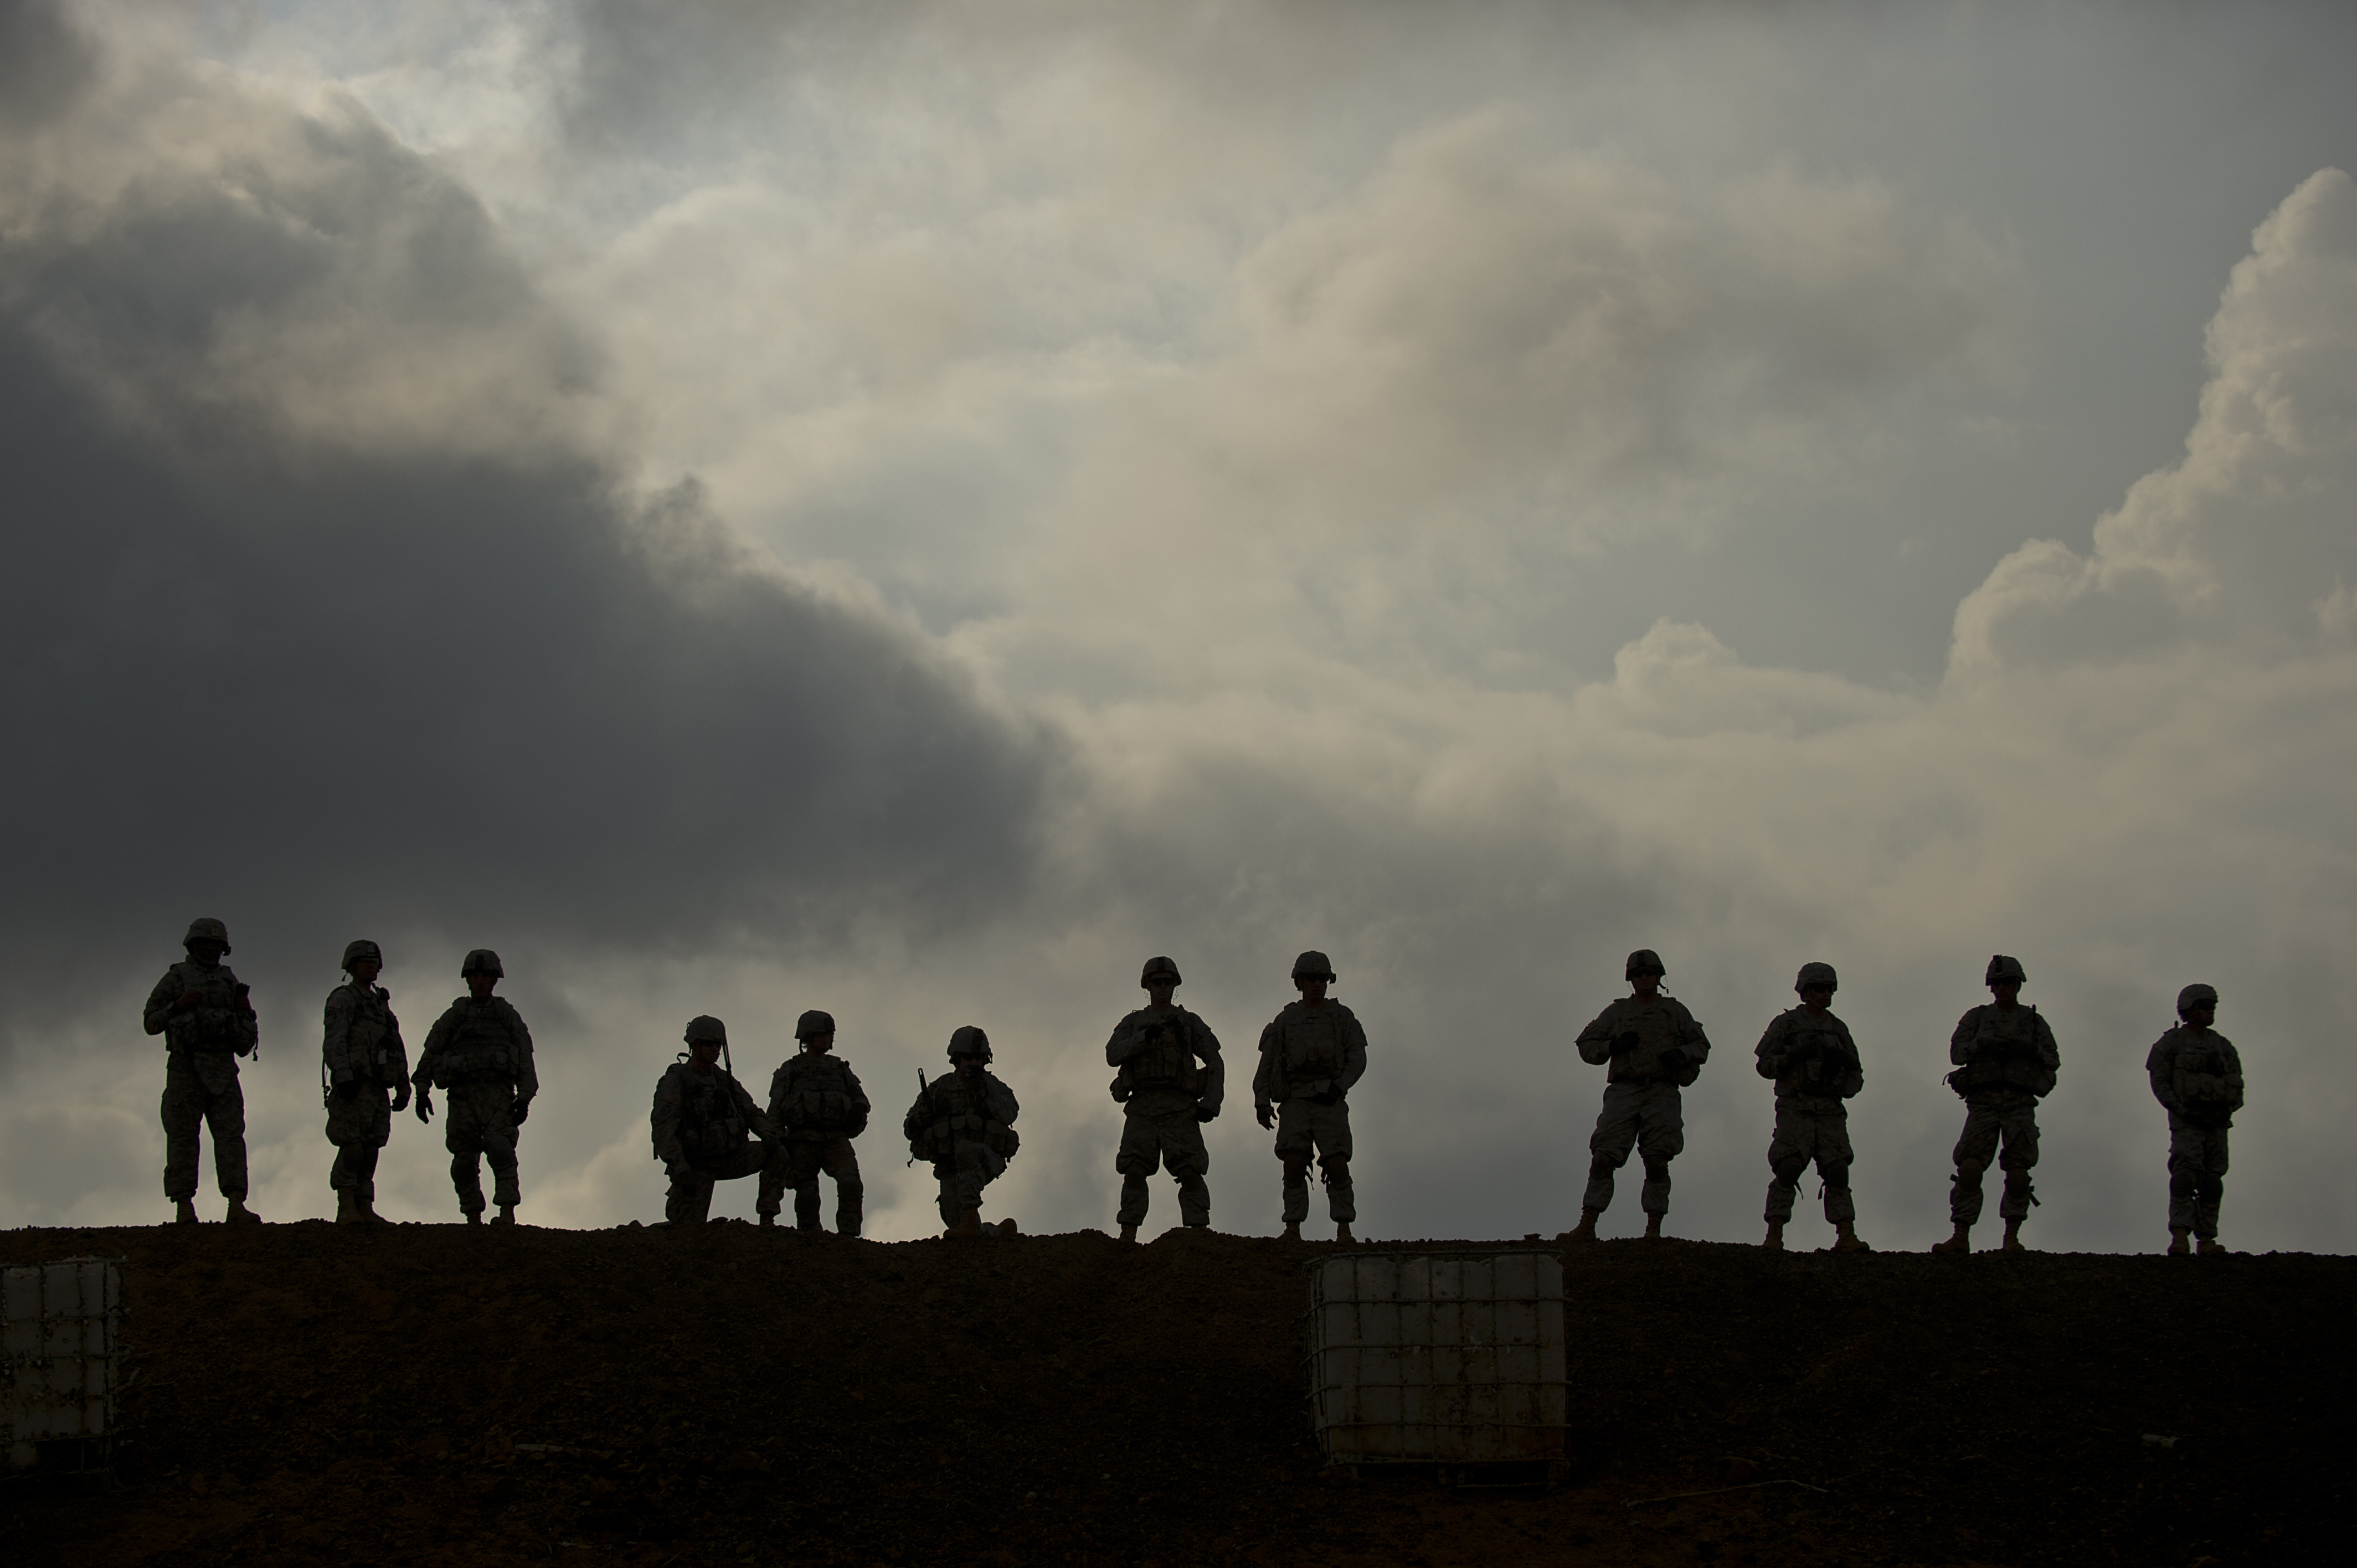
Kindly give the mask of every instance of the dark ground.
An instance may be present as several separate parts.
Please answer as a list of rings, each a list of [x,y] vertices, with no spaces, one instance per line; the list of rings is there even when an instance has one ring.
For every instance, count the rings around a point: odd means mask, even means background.
[[[696,1233],[404,1226],[361,1232],[308,1224],[0,1232],[0,1263],[99,1254],[124,1258],[130,1368],[119,1490],[105,1498],[0,1500],[10,1562],[181,1564],[773,1563],[2000,1563],[2266,1564],[2349,1560],[2356,1259],[1770,1255],[1729,1245],[1611,1241],[1566,1252],[1572,1359],[1571,1480],[1548,1491],[1468,1494],[1420,1478],[1329,1478],[1306,1433],[1299,1337],[1308,1246],[1180,1232],[1133,1248],[1092,1232],[999,1242],[848,1243],[723,1223]],[[1660,1504],[1662,1494],[1789,1477],[1826,1490],[1772,1486]]]

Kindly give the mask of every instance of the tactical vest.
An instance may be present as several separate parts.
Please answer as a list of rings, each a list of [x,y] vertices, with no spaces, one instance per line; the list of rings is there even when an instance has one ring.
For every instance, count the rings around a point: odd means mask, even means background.
[[[989,1117],[983,1093],[968,1090],[954,1073],[930,1084],[920,1103],[921,1115],[910,1118],[923,1123],[911,1142],[916,1157],[935,1161],[953,1161],[957,1142],[977,1143],[1003,1157],[1011,1157],[1019,1146],[1019,1139],[1014,1129]]]
[[[851,1078],[845,1064],[828,1053],[805,1053],[789,1060],[780,1069],[782,1094],[777,1096],[773,1112],[790,1128],[845,1137],[864,1129],[865,1116],[858,1101],[851,1091]]]
[[[2009,1014],[1992,1004],[1976,1008],[1975,1031],[1968,1062],[1949,1079],[1959,1094],[1968,1094],[1976,1090],[2004,1087],[2042,1097],[2052,1090],[2056,1075],[2039,1047],[2037,1012],[2035,1006],[2018,1007]]]
[[[1329,1006],[1313,1010],[1305,1007],[1288,1010],[1283,1020],[1284,1075],[1289,1084],[1340,1078],[1344,1069],[1347,1049],[1339,1010]]]
[[[2214,1039],[2191,1042],[2181,1037],[2171,1060],[2172,1087],[2179,1102],[2187,1113],[2197,1118],[2232,1113],[2233,1094],[2224,1053]]]
[[[716,1165],[743,1145],[749,1129],[734,1095],[729,1092],[735,1079],[716,1067],[707,1073],[692,1070],[690,1064],[679,1063],[670,1069],[678,1085],[680,1110],[677,1135],[682,1149],[692,1164]]]
[[[382,1079],[387,1061],[385,1043],[394,1034],[394,1022],[387,1004],[387,993],[372,986],[362,987],[356,984],[345,987],[354,997],[346,1034],[348,1059],[356,1072]]]
[[[174,965],[173,972],[182,981],[182,988],[198,992],[199,1000],[189,1007],[168,1014],[164,1030],[168,1049],[178,1052],[247,1054],[258,1041],[258,1022],[249,999],[249,987],[240,983],[226,965],[217,965],[209,971],[190,961]]]
[[[1624,1006],[1616,1021],[1620,1033],[1635,1033],[1639,1039],[1635,1047],[1619,1057],[1622,1077],[1632,1079],[1674,1079],[1677,1076],[1665,1069],[1662,1058],[1667,1052],[1683,1045],[1676,1015],[1669,1006],[1657,1004],[1644,1007]]]
[[[1201,1076],[1183,1015],[1175,1013],[1165,1017],[1144,1016],[1135,1027],[1145,1041],[1123,1061],[1121,1071],[1132,1093],[1171,1089],[1194,1096],[1201,1091]],[[1330,1077],[1340,1072],[1339,1057],[1333,1071],[1307,1075]]]
[[[502,1010],[494,1003],[465,998],[456,1004],[457,1017],[436,1056],[436,1073],[446,1085],[481,1079],[512,1080],[521,1076],[521,1054]]]
[[[1859,1065],[1855,1047],[1839,1028],[1808,1019],[1804,1011],[1788,1031],[1783,1048],[1785,1064],[1775,1081],[1781,1092],[1838,1100],[1841,1088],[1852,1069]]]

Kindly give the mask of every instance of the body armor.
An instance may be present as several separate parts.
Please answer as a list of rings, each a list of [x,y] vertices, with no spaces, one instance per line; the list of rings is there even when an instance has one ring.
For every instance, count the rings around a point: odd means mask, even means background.
[[[470,997],[459,999],[455,1004],[460,1015],[438,1052],[436,1065],[438,1076],[446,1086],[479,1079],[514,1080],[520,1074],[521,1061],[512,1030],[506,1020],[506,1009],[496,998],[479,1002]]]
[[[248,996],[248,989],[225,964],[209,969],[188,961],[173,965],[172,972],[180,979],[184,990],[196,990],[199,998],[192,1006],[171,1013],[165,1021],[165,1038],[172,1052],[249,1054],[258,1041],[258,1021]]]
[[[691,1163],[708,1165],[717,1164],[745,1144],[749,1129],[733,1093],[735,1080],[721,1068],[699,1071],[681,1062],[669,1069],[678,1084],[680,1112],[676,1133],[680,1147]]]
[[[1976,1090],[2009,1088],[2040,1098],[2054,1088],[2056,1073],[2039,1040],[2040,1022],[2035,1006],[2018,1006],[2009,1012],[1992,1004],[1976,1008],[1977,1016],[1969,1060],[1948,1078],[1959,1094],[1968,1095]]]
[[[829,1053],[806,1053],[789,1059],[779,1069],[772,1085],[770,1115],[797,1133],[823,1134],[829,1137],[856,1137],[866,1125],[867,1105],[846,1064]]]

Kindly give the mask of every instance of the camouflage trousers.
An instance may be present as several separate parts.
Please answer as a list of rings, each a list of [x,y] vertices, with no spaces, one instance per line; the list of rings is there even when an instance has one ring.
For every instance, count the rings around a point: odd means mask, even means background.
[[[1327,1195],[1330,1219],[1340,1224],[1356,1220],[1355,1194],[1349,1165],[1353,1149],[1346,1100],[1322,1106],[1305,1097],[1287,1100],[1278,1106],[1275,1151],[1282,1165],[1282,1219],[1295,1225],[1308,1219],[1309,1199],[1307,1178],[1314,1150]]]
[[[706,1222],[716,1182],[762,1173],[766,1188],[769,1170],[779,1159],[771,1145],[748,1142],[716,1162],[697,1162],[672,1171],[665,1203],[665,1218],[674,1227],[701,1226]]]
[[[2169,1161],[2170,1203],[2168,1227],[2173,1230],[2190,1230],[2199,1238],[2214,1239],[2218,1231],[2223,1177],[2229,1167],[2229,1127],[2202,1126],[2172,1113],[2169,1118],[2170,1147]]]
[[[164,1183],[167,1198],[177,1202],[193,1198],[199,1184],[199,1127],[210,1129],[213,1143],[216,1177],[221,1193],[228,1199],[242,1202],[249,1191],[243,1100],[234,1056],[225,1052],[175,1053],[168,1058],[167,1082],[161,1101],[161,1118],[167,1143]]]
[[[962,1139],[955,1141],[952,1159],[933,1161],[933,1171],[940,1184],[939,1208],[944,1225],[954,1225],[964,1210],[979,1208],[984,1187],[1006,1171],[1006,1159],[978,1142]]]
[[[1665,1080],[1608,1083],[1597,1125],[1590,1141],[1591,1166],[1582,1202],[1583,1209],[1602,1212],[1609,1207],[1615,1189],[1615,1172],[1627,1162],[1633,1148],[1640,1153],[1646,1173],[1640,1197],[1641,1211],[1649,1215],[1667,1214],[1671,1187],[1669,1162],[1684,1150],[1682,1097],[1678,1084]]]
[[[836,1190],[836,1231],[854,1238],[861,1233],[864,1217],[864,1183],[850,1139],[791,1137],[778,1146],[778,1153],[763,1169],[757,1211],[768,1217],[780,1213],[784,1190],[791,1187],[794,1192],[797,1226],[803,1230],[819,1230],[822,1206],[819,1177],[822,1172],[834,1180]]]
[[[1965,1125],[1952,1155],[1957,1170],[1952,1180],[1951,1223],[1965,1230],[1976,1223],[1983,1210],[1983,1176],[1994,1155],[2006,1176],[1999,1208],[2000,1218],[2009,1222],[2027,1219],[2035,1196],[2029,1172],[2039,1159],[2039,1135],[2034,1098],[1969,1101]]]
[[[350,1098],[330,1092],[327,1104],[326,1135],[338,1151],[330,1174],[330,1189],[339,1192],[350,1191],[372,1204],[374,1197],[373,1178],[380,1151],[388,1144],[391,1127],[390,1090],[381,1083],[361,1082]]]
[[[1846,1129],[1846,1111],[1821,1112],[1778,1104],[1768,1157],[1772,1174],[1766,1198],[1765,1219],[1770,1224],[1785,1224],[1793,1213],[1798,1180],[1813,1159],[1821,1180],[1825,1219],[1836,1225],[1855,1223],[1856,1210],[1848,1175],[1855,1157]]]
[[[446,1147],[452,1155],[450,1172],[462,1213],[479,1216],[486,1207],[479,1176],[482,1159],[488,1158],[495,1178],[493,1200],[505,1207],[521,1202],[517,1146],[519,1135],[513,1121],[513,1086],[504,1079],[473,1079],[448,1087],[444,1112]]]
[[[1114,1168],[1124,1177],[1116,1219],[1124,1227],[1142,1224],[1151,1205],[1147,1178],[1159,1168],[1166,1168],[1178,1184],[1178,1200],[1183,1225],[1208,1226],[1210,1216],[1210,1199],[1205,1178],[1210,1159],[1200,1121],[1192,1105],[1181,1111],[1159,1116],[1127,1111]]]

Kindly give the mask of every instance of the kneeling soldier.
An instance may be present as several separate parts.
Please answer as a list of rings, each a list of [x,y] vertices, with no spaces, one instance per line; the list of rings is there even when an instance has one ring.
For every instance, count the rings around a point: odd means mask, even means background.
[[[326,1000],[323,1047],[323,1096],[328,1115],[326,1134],[337,1149],[329,1181],[338,1199],[338,1223],[367,1223],[380,1219],[372,1208],[373,1179],[380,1152],[388,1143],[393,1116],[409,1106],[412,1096],[405,1047],[389,1005],[389,992],[374,983],[382,967],[382,951],[372,940],[358,940],[348,944],[341,962],[348,978]]]
[[[1134,1240],[1149,1208],[1148,1178],[1160,1165],[1176,1179],[1182,1225],[1193,1228],[1209,1227],[1210,1200],[1205,1179],[1210,1159],[1200,1126],[1218,1116],[1223,1093],[1224,1069],[1219,1041],[1200,1018],[1173,1003],[1172,993],[1181,978],[1172,960],[1158,956],[1146,961],[1141,980],[1150,1004],[1127,1015],[1114,1029],[1105,1048],[1106,1063],[1121,1069],[1111,1094],[1125,1109],[1125,1125],[1115,1164],[1124,1182],[1117,1217],[1123,1240]]]
[[[1951,1058],[1957,1068],[1946,1080],[1968,1103],[1965,1125],[1954,1150],[1951,1212],[1953,1235],[1932,1247],[1933,1252],[1963,1254],[1970,1251],[1969,1231],[1982,1213],[1984,1175],[1994,1155],[2006,1175],[1999,1212],[2005,1223],[2003,1251],[2025,1251],[2018,1232],[2036,1200],[2030,1174],[2039,1158],[2038,1101],[2055,1087],[2060,1052],[2050,1028],[2034,1007],[2023,1007],[2017,999],[2027,976],[2018,960],[2001,954],[1991,958],[1984,980],[1996,1000],[1968,1010],[1952,1036]]]
[[[994,1056],[985,1032],[969,1025],[954,1031],[948,1050],[954,1070],[925,1086],[904,1117],[904,1132],[913,1157],[930,1161],[940,1186],[939,1208],[949,1236],[980,1236],[980,1197],[985,1187],[1003,1173],[1020,1142],[1012,1126],[1019,1109],[1011,1090],[985,1069]],[[1009,1217],[994,1229],[1010,1238],[1017,1233],[1016,1222]]]
[[[2225,1251],[2217,1239],[2223,1176],[2228,1168],[2228,1137],[2233,1114],[2245,1103],[2243,1072],[2237,1048],[2212,1028],[2218,1003],[2216,991],[2204,983],[2184,987],[2176,1002],[2180,1023],[2162,1036],[2148,1054],[2147,1068],[2153,1092],[2168,1112],[2170,1138],[2169,1164],[2170,1255],[2187,1254],[2189,1231],[2203,1255]]]
[[[665,1204],[666,1220],[675,1227],[705,1224],[716,1182],[761,1173],[771,1161],[774,1133],[770,1120],[719,1059],[726,1047],[725,1025],[716,1017],[701,1015],[688,1023],[683,1038],[690,1049],[665,1071],[655,1090],[651,1118],[653,1150],[671,1180]],[[761,1142],[748,1143],[748,1132]]]
[[[1836,1229],[1835,1251],[1862,1251],[1870,1249],[1854,1234],[1855,1208],[1849,1176],[1854,1156],[1847,1132],[1845,1102],[1862,1090],[1860,1057],[1845,1023],[1828,1010],[1838,982],[1832,965],[1811,961],[1800,970],[1795,987],[1803,1005],[1785,1011],[1773,1019],[1755,1048],[1758,1073],[1776,1082],[1775,1124],[1768,1156],[1772,1175],[1766,1199],[1766,1249],[1782,1251],[1782,1232],[1792,1213],[1797,1180],[1813,1158],[1823,1186],[1824,1216]]]
[[[1609,1065],[1602,1108],[1590,1141],[1591,1165],[1579,1223],[1566,1240],[1595,1240],[1597,1220],[1613,1198],[1616,1172],[1636,1149],[1646,1171],[1640,1199],[1649,1240],[1659,1240],[1671,1192],[1670,1163],[1684,1148],[1681,1087],[1695,1083],[1711,1047],[1702,1027],[1682,1003],[1659,991],[1665,969],[1652,949],[1630,953],[1623,970],[1632,994],[1611,1004],[1580,1033],[1575,1043],[1584,1061]]]
[[[846,1061],[832,1054],[836,1026],[830,1014],[814,1010],[802,1013],[795,1027],[801,1051],[779,1066],[770,1086],[769,1120],[781,1134],[780,1155],[763,1173],[759,1206],[761,1225],[773,1225],[785,1187],[794,1189],[797,1229],[810,1233],[821,1231],[819,1174],[823,1171],[836,1182],[836,1231],[845,1237],[859,1237],[863,1224],[864,1187],[852,1140],[866,1128],[871,1104]]]

